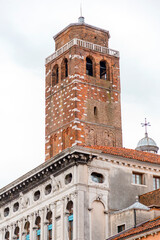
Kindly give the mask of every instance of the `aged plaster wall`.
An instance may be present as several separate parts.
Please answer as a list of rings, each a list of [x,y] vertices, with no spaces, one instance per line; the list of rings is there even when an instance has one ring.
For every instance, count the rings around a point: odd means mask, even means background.
[[[118,226],[125,225],[125,230],[126,230],[135,226],[134,215],[134,211],[133,209],[131,210],[127,210],[122,212],[118,212],[110,215],[110,216],[111,225],[110,223],[111,228],[111,236],[117,234],[118,232]],[[136,225],[140,224],[141,223],[149,220],[152,219],[152,211],[140,210],[137,209],[136,212]]]

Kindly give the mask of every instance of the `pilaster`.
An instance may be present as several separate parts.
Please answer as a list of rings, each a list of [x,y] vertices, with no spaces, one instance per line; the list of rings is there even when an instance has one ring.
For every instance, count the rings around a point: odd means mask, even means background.
[[[55,219],[56,207],[56,203],[54,203],[50,205],[50,208],[52,212],[52,239],[56,239],[55,228]]]

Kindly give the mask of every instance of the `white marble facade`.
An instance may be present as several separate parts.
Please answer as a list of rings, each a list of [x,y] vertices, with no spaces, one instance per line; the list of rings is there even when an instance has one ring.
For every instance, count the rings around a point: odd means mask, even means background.
[[[107,202],[105,196],[107,200],[107,192],[108,186],[98,190],[98,182],[95,188],[91,178],[87,179],[90,174],[95,170],[87,166],[88,161],[87,156],[81,156],[83,162],[77,164],[75,157],[72,156],[73,160],[69,160],[67,164],[63,167],[61,167],[59,174],[55,169],[55,174],[50,173],[50,168],[52,169],[55,164],[63,165],[63,162],[66,161],[66,157],[61,158],[62,162],[59,159],[50,161],[49,163],[45,163],[9,185],[5,188],[1,189],[0,194],[1,201],[0,216],[0,240],[8,239],[31,240],[39,239],[43,240],[52,239],[62,240],[77,239],[88,239],[89,234],[85,227],[86,226],[90,227],[89,221],[91,221],[92,202],[101,199],[105,207],[106,212]],[[72,236],[70,236],[68,228],[69,228],[69,223],[68,219],[69,213],[67,209],[67,205],[71,200],[73,204],[73,229]],[[40,238],[37,234],[38,228],[36,224],[37,217],[40,217]],[[48,227],[52,223],[52,238],[49,238]],[[52,212],[51,222],[48,221],[47,216],[47,212]],[[26,222],[29,222],[29,226],[28,233],[25,228]],[[33,180],[39,177],[39,184]],[[27,186],[27,182],[32,182],[28,188]],[[107,177],[105,177],[105,182],[107,186]],[[42,179],[47,175],[46,181]],[[91,189],[88,190],[89,184]],[[6,201],[2,199],[6,197]],[[16,232],[18,227],[18,235]],[[77,158],[80,158],[77,153]],[[87,191],[90,195],[86,194]],[[69,175],[69,181],[67,178]],[[86,220],[87,224],[84,224]]]
[[[109,154],[105,154],[96,150],[75,146],[67,149],[61,154],[39,166],[35,169],[0,190],[0,240],[8,239],[31,240],[97,240],[103,240],[109,236],[111,232],[111,224],[109,214],[117,210],[131,205],[135,200],[135,196],[153,190],[153,176],[160,176],[160,165],[116,156]],[[134,184],[132,180],[132,175],[134,171],[142,173],[145,180],[142,184]],[[67,206],[70,202],[72,204],[70,211]],[[50,212],[52,215],[49,220],[48,216]],[[49,230],[49,225],[52,229],[52,231]]]

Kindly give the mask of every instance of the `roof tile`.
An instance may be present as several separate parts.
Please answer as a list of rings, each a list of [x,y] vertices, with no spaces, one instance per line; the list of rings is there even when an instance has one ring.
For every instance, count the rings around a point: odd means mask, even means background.
[[[137,235],[142,233],[145,232],[152,230],[152,229],[160,227],[160,217],[159,217],[157,218],[156,218],[147,222],[143,223],[136,227],[128,230],[124,232],[118,234],[112,237],[108,238],[108,240],[113,240],[126,239],[134,235]]]
[[[160,164],[160,155],[152,153],[140,151],[131,149],[116,147],[98,146],[93,145],[95,146],[83,146],[85,147],[94,149],[99,150],[100,150],[104,153],[114,155],[123,157],[131,159],[135,159],[141,161],[153,163]]]

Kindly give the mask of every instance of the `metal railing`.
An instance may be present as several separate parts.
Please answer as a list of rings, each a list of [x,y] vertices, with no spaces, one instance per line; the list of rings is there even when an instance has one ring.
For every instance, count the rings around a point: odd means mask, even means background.
[[[48,63],[54,59],[59,56],[73,46],[76,45],[86,48],[91,49],[91,50],[106,54],[117,57],[119,57],[119,51],[118,51],[105,47],[89,42],[79,39],[75,38],[73,39],[69,42],[67,43],[56,51],[51,55],[46,58],[45,62],[46,64]]]

